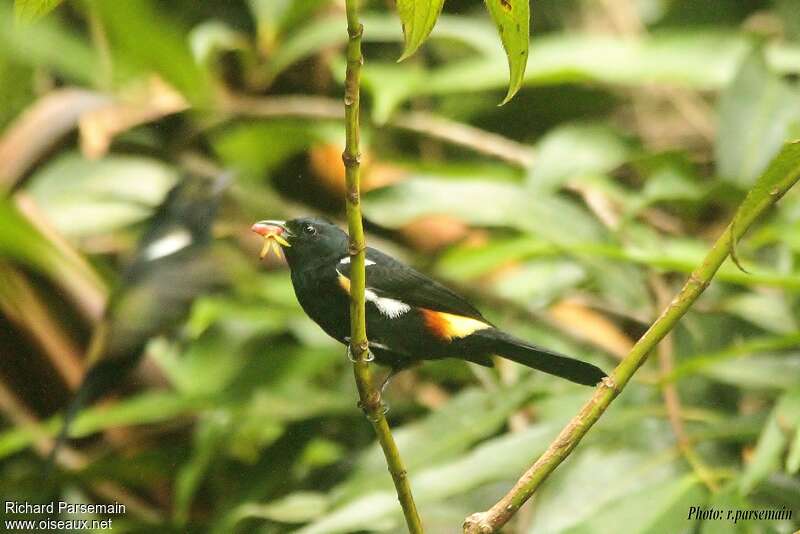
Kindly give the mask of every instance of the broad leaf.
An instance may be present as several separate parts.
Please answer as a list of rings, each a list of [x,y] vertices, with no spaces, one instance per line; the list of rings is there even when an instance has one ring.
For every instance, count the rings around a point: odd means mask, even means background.
[[[508,59],[509,71],[509,86],[507,94],[501,105],[506,103],[514,96],[521,86],[523,80],[528,59],[528,54],[530,23],[530,0],[484,0],[497,28]]]
[[[468,389],[457,396],[441,408],[422,420],[405,426],[394,431],[396,442],[403,454],[405,465],[411,472],[451,457],[464,451],[472,444],[496,431],[513,411],[533,395],[532,380],[524,380],[514,386],[498,391]],[[355,467],[353,476],[334,491],[339,499],[356,495],[372,487],[386,488],[389,482],[384,458],[377,443],[362,455]],[[445,435],[440,432],[444,425],[449,429]]]
[[[113,231],[146,218],[161,201],[168,190],[177,181],[177,173],[173,168],[153,159],[137,156],[114,155],[98,160],[88,160],[75,153],[66,153],[43,168],[32,177],[27,190],[53,225],[65,235],[76,238]]]
[[[60,5],[63,0],[15,0],[15,14],[20,20],[31,21],[36,19],[45,15]]]
[[[687,475],[686,477],[657,484],[643,490],[632,496],[626,496],[607,506],[600,512],[584,523],[563,532],[571,534],[599,534],[620,532],[620,526],[624,524],[624,532],[632,534],[656,534],[664,532],[684,532],[691,531],[692,521],[686,518],[690,506],[703,506],[706,498],[706,493],[695,476]]]
[[[790,134],[793,125],[800,125],[800,92],[785,82],[776,74],[770,70],[760,52],[752,54],[743,64],[735,79],[722,95],[720,102],[720,114],[716,152],[718,172],[722,177],[742,187],[749,187],[766,167]]]
[[[795,429],[800,428],[800,387],[782,397],[773,410],[767,423],[764,427],[752,459],[746,468],[740,480],[740,490],[746,494],[752,491],[755,486],[767,478],[773,473],[780,470],[783,456],[790,445],[790,438]]]
[[[563,423],[563,416],[561,420],[552,419],[535,424],[518,433],[510,433],[486,442],[463,456],[447,463],[413,473],[411,479],[414,495],[424,517],[428,505],[516,475],[526,467],[531,457],[541,453]],[[334,510],[298,532],[304,534],[332,534],[365,530],[384,530],[391,527],[397,527],[402,519],[396,496],[392,489],[367,493]]]
[[[444,0],[397,0],[397,8],[402,24],[405,46],[399,62],[413,54],[429,35],[435,24],[443,6]]]
[[[144,75],[154,71],[158,73],[197,107],[201,108],[208,105],[212,99],[210,79],[207,72],[194,61],[186,36],[188,32],[181,23],[172,18],[171,10],[163,9],[160,4],[147,0],[131,0],[123,2],[93,2],[92,7],[96,8],[108,34],[109,40],[119,60],[135,74]]]
[[[609,172],[626,161],[631,154],[630,148],[616,132],[605,126],[593,124],[570,124],[558,128],[547,134],[538,145],[537,159],[530,175],[530,182],[536,187],[550,191],[561,187],[568,181],[588,174]]]

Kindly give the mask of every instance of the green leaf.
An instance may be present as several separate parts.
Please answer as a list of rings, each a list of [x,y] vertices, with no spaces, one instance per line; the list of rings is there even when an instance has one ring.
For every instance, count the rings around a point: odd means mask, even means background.
[[[277,49],[281,36],[295,26],[304,26],[305,19],[311,16],[313,12],[325,4],[327,0],[305,0],[301,1],[289,0],[248,0],[248,5],[257,23],[258,42],[260,51],[267,56]]]
[[[345,16],[326,16],[304,25],[287,37],[271,58],[268,66],[269,76],[273,78],[298,61],[325,49],[345,44],[348,35],[341,30],[346,26]],[[483,52],[496,43],[496,34],[490,24],[479,20],[453,16],[441,15],[431,36],[432,39],[442,38],[462,43],[472,48],[477,52]],[[403,39],[402,33],[397,26],[394,16],[374,13],[363,13],[361,20],[366,30],[362,39],[366,42],[397,42]]]
[[[769,332],[780,334],[789,334],[800,331],[797,320],[792,311],[792,304],[785,293],[765,293],[750,292],[738,294],[726,299],[720,304],[720,308],[728,313],[735,315],[760,327]]]
[[[498,29],[508,60],[509,70],[509,89],[501,105],[506,103],[514,96],[521,86],[524,77],[528,59],[529,36],[530,26],[530,0],[485,0],[487,8]]]
[[[735,523],[731,520],[727,520],[727,515],[723,520],[712,520],[702,521],[700,530],[700,534],[756,534],[764,531],[758,523],[747,521],[739,521]],[[720,510],[724,510],[726,514],[728,510],[736,511],[752,508],[752,506],[739,492],[736,483],[730,483],[719,491],[711,495],[708,504],[708,509]]]
[[[306,149],[315,142],[328,141],[341,135],[341,129],[334,121],[331,127],[321,121],[311,125],[302,121],[276,120],[274,121],[234,124],[213,134],[211,138],[214,150],[227,166],[240,171],[245,179],[252,180],[261,179],[276,166]],[[264,150],[264,146],[269,146],[271,150]]]
[[[245,363],[245,357],[241,352],[241,345],[248,337],[230,335],[220,327],[208,329],[180,355],[168,350],[154,348],[153,357],[163,370],[175,389],[189,395],[211,395],[220,393],[228,384]]]
[[[31,178],[27,190],[55,227],[66,236],[81,237],[106,233],[145,219],[158,204],[177,179],[177,173],[173,168],[153,159],[137,156],[110,155],[100,160],[89,160],[76,153],[66,153],[48,164]]]
[[[751,45],[739,35],[730,32],[705,31],[660,32],[635,40],[605,35],[566,33],[539,37],[531,45],[529,63],[524,79],[525,86],[596,82],[617,85],[646,85],[655,83],[702,89],[718,89],[725,86],[734,76],[739,62]],[[430,71],[423,89],[425,94],[448,94],[492,90],[502,87],[507,76],[496,56],[488,55],[484,58],[455,61]],[[800,69],[800,61],[792,61],[785,69],[794,72]]]
[[[791,475],[796,475],[800,470],[800,424],[798,424],[793,441],[792,441],[786,463],[786,471]]]
[[[421,507],[423,516],[427,505],[483,487],[490,483],[515,476],[528,465],[531,458],[542,452],[564,422],[565,417],[548,419],[533,425],[518,433],[505,434],[482,444],[465,455],[443,464],[412,473],[411,485],[417,502]],[[392,489],[363,494],[335,509],[310,525],[298,531],[298,534],[333,534],[365,530],[381,530],[397,526],[402,519],[396,495]],[[440,425],[438,435],[443,436],[442,430]]]
[[[442,9],[444,0],[397,0],[397,9],[402,25],[405,44],[403,52],[398,61],[402,61],[413,54],[428,36],[433,28]]]
[[[19,20],[31,21],[44,16],[48,13],[53,10],[61,4],[63,0],[15,0],[15,14]]]
[[[248,39],[245,34],[237,31],[227,24],[216,20],[212,20],[199,24],[192,29],[189,35],[189,42],[193,56],[199,64],[208,64],[222,52],[235,51],[245,54],[250,52]]]
[[[800,427],[800,388],[783,395],[774,408],[760,436],[752,459],[745,469],[740,481],[740,488],[743,494],[749,494],[758,484],[766,479],[772,474],[780,471],[783,455],[789,446],[790,438],[789,432]]]
[[[538,507],[536,520],[526,534],[559,533],[577,525],[595,524],[597,515],[602,514],[604,510],[655,486],[675,480],[681,473],[678,462],[666,462],[655,460],[663,453],[664,448],[638,448],[624,440],[619,440],[619,444],[608,448],[596,445],[589,445],[573,454],[568,464],[562,466],[551,480],[538,493]],[[647,421],[632,425],[629,420],[626,426],[635,428],[636,434],[653,432],[647,429],[653,421]],[[619,476],[620,473],[636,473],[636,476]],[[605,430],[617,434],[614,438],[619,439],[617,431]],[[568,515],[563,510],[572,510]]]
[[[371,191],[364,196],[363,208],[366,217],[380,224],[391,227],[403,225],[423,215],[448,214],[472,224],[486,226],[502,226],[520,229],[539,235],[550,241],[560,244],[575,243],[580,241],[602,243],[606,237],[605,229],[580,205],[558,195],[545,195],[517,185],[493,180],[491,176],[477,176],[469,180],[450,180],[422,176],[406,180],[396,185]],[[455,197],[459,202],[452,202]]]
[[[800,92],[785,82],[768,68],[760,51],[750,55],[745,61],[732,83],[722,94],[719,107],[720,113],[716,151],[718,173],[724,178],[741,187],[750,187],[778,152],[790,133],[792,125],[800,123]]]
[[[38,21],[34,24],[17,25],[9,4],[2,2],[0,9],[0,54],[8,54],[14,63],[25,64],[32,67],[51,69],[73,81],[77,81],[86,84],[90,84],[97,78],[97,55],[82,36],[61,21],[59,17],[47,17]],[[3,83],[12,83],[9,79]]]
[[[106,29],[111,46],[116,58],[136,74],[142,76],[156,71],[198,108],[207,107],[212,98],[210,78],[207,72],[196,63],[190,49],[187,36],[188,32],[177,20],[173,20],[171,12],[151,0],[130,0],[123,2],[93,2],[92,6],[96,8]]]
[[[655,534],[665,532],[686,532],[693,522],[687,520],[687,514],[690,506],[704,506],[707,495],[696,476],[690,475],[678,480],[672,480],[646,488],[631,496],[626,496],[607,506],[600,512],[582,524],[564,531],[565,534],[595,534],[616,533],[620,531],[620,525],[625,525],[624,532],[631,534]]]
[[[537,157],[529,179],[535,187],[551,191],[563,186],[567,181],[589,174],[601,174],[609,172],[626,161],[631,155],[630,146],[615,132],[606,126],[595,124],[568,124],[550,132],[537,144]]]
[[[207,413],[199,422],[194,430],[192,456],[177,472],[175,482],[175,499],[173,516],[178,523],[184,525],[188,519],[190,506],[206,472],[220,449],[229,438],[230,426],[230,415],[221,410]]]
[[[704,369],[712,367],[717,363],[736,358],[750,357],[764,353],[792,348],[800,345],[800,333],[793,333],[787,336],[775,337],[752,337],[745,341],[737,342],[731,346],[715,352],[703,354],[698,354],[685,358],[667,378],[670,382],[695,373],[702,373]]]
[[[531,261],[499,277],[494,285],[494,291],[500,296],[510,300],[520,302],[532,308],[544,308],[558,297],[586,280],[587,272],[581,265],[573,261],[565,260],[552,260],[545,259]]]
[[[701,373],[718,381],[744,388],[749,388],[759,390],[768,390],[791,389],[800,385],[800,353],[791,353],[783,356],[762,355],[756,358],[750,358],[720,361],[703,368]]]
[[[14,205],[5,198],[0,198],[0,225],[3,229],[0,233],[0,258],[8,258],[25,263],[44,272],[53,273],[57,259],[53,258],[52,248],[40,233],[26,218],[22,216]]]
[[[398,447],[402,451],[406,468],[412,471],[452,457],[466,450],[472,444],[496,431],[509,415],[533,394],[531,378],[520,382],[514,386],[498,391],[467,389],[454,398],[443,407],[435,411],[422,420],[404,426],[393,431]],[[339,498],[356,495],[374,487],[388,487],[390,481],[386,473],[385,460],[377,443],[361,456],[351,478],[334,491]],[[449,429],[445,436],[441,431],[444,425]]]
[[[226,524],[229,531],[233,531],[233,527],[242,520],[250,518],[259,518],[284,523],[300,523],[312,520],[326,511],[329,500],[324,493],[300,491],[278,500],[264,504],[252,503],[246,503],[239,506],[231,515]]]
[[[362,87],[373,95],[372,119],[376,125],[384,125],[395,110],[411,96],[417,93],[420,86],[425,84],[425,73],[418,65],[408,64],[399,65],[370,61],[362,68]],[[344,80],[344,63],[341,63],[341,80]]]

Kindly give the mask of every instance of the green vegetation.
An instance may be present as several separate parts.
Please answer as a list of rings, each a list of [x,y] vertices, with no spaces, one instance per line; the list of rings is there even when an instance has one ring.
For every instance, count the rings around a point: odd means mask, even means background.
[[[794,533],[800,527],[800,189],[789,189],[796,179],[800,138],[800,3],[797,0],[538,0],[530,12],[530,49],[519,48],[528,28],[504,19],[501,5],[468,0],[429,3],[366,1],[360,7],[365,61],[361,71],[361,206],[368,240],[466,293],[488,317],[521,337],[613,370],[685,284],[695,291],[749,225],[707,288],[564,462],[503,531],[535,534],[569,532]],[[127,514],[113,517],[115,531],[326,533],[406,528],[376,435],[356,404],[352,365],[296,305],[287,270],[274,257],[258,262],[259,238],[248,231],[253,220],[322,212],[345,226],[345,139],[346,3],[336,0],[0,2],[0,497],[31,502],[115,502],[128,504]],[[477,370],[462,362],[434,362],[397,376],[384,398],[426,533],[457,532],[465,517],[493,507],[588,401],[592,391],[511,364]],[[179,328],[149,340],[143,366],[120,385],[113,399],[84,411],[52,485],[41,481],[50,438],[84,366],[91,333],[155,209],[182,175],[236,173],[215,223],[215,255],[226,283],[198,299]],[[794,519],[733,521],[686,520],[691,506],[724,510],[794,510]]]

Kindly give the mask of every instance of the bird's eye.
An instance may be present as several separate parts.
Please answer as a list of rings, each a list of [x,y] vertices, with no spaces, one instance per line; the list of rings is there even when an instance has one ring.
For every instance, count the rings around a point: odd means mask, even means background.
[[[317,231],[315,227],[309,224],[304,227],[303,230],[305,234],[311,236],[316,235]]]

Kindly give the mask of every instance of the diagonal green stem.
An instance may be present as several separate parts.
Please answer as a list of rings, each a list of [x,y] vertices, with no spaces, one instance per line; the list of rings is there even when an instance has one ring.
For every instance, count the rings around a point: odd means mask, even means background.
[[[522,476],[510,491],[488,511],[476,513],[468,517],[464,523],[464,534],[491,534],[499,531],[533,494],[542,483],[570,454],[593,425],[602,415],[656,346],[673,328],[709,284],[720,266],[730,254],[735,242],[744,234],[757,218],[795,184],[800,173],[800,166],[786,173],[786,178],[770,190],[769,195],[750,206],[748,210],[740,210],[707,254],[702,264],[693,271],[680,291],[612,373],[598,386],[593,395],[532,466]]]
[[[358,0],[346,0],[348,42],[346,55],[347,59],[344,100],[345,112],[346,146],[342,156],[346,172],[346,207],[350,240],[349,248],[351,259],[350,282],[350,306],[351,332],[350,351],[354,361],[354,375],[360,398],[360,406],[372,423],[382,449],[401,504],[409,532],[413,534],[423,533],[420,519],[413,498],[406,470],[384,414],[379,390],[374,385],[369,364],[369,347],[366,333],[365,312],[365,241],[360,206],[360,163],[359,130],[360,76],[362,63],[361,40],[363,29],[358,17]]]

